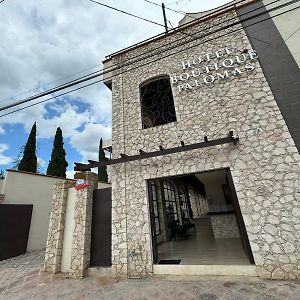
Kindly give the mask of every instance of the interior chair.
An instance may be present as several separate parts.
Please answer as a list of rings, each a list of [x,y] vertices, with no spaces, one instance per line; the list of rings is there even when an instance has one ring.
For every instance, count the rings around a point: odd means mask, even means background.
[[[171,229],[170,239],[172,240],[174,238],[176,242],[176,240],[177,236],[187,239],[188,235],[188,228],[185,226],[184,225],[180,225],[178,220],[173,220],[169,225],[170,231]]]
[[[196,227],[194,223],[191,223],[190,219],[187,218],[183,218],[182,221],[183,225],[187,230],[188,234],[189,233],[189,229],[193,228],[195,233],[196,231]]]

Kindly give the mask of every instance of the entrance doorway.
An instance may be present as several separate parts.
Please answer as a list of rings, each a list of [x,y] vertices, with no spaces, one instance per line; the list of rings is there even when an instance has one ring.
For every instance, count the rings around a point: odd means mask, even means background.
[[[148,181],[148,189],[152,235],[152,243],[154,264],[208,265],[247,265],[254,264],[253,256],[232,179],[229,168],[212,171],[173,177],[154,179]]]

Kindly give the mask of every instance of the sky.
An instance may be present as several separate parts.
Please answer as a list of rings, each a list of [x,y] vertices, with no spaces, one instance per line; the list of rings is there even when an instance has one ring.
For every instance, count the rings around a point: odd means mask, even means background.
[[[105,56],[165,31],[162,26],[143,21],[99,5],[87,0],[6,0],[0,3],[0,108],[77,78],[102,69],[102,62]],[[69,164],[66,176],[72,178],[73,174],[74,162],[87,162],[88,159],[97,160],[99,142],[100,138],[107,139],[111,138],[111,96],[111,92],[102,82],[91,86],[7,115],[3,115],[24,107],[24,105],[0,111],[0,171],[14,167],[14,162],[21,153],[33,124],[37,123],[37,154],[40,172],[45,173],[49,162],[53,146],[53,141],[57,126],[62,128],[67,160]],[[208,10],[230,2],[226,0],[167,0],[164,6],[182,12],[181,14],[166,10],[167,19],[175,28],[183,17],[184,12],[198,12]],[[164,24],[161,8],[142,0],[98,0],[103,3],[159,23]],[[26,104],[33,104],[58,94],[53,94]],[[160,4],[157,0],[151,1]]]

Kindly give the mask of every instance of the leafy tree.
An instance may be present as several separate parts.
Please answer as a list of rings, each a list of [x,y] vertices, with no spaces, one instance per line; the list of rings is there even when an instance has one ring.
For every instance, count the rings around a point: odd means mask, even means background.
[[[107,182],[108,182],[107,166],[101,166],[99,167],[98,168],[98,181]],[[104,161],[106,161],[105,153],[102,147],[103,147],[103,141],[101,137],[99,147],[99,162]]]
[[[59,126],[56,131],[51,157],[47,170],[47,175],[57,176],[66,178],[66,171],[68,164],[65,158],[66,154],[66,153],[63,146],[64,145],[63,141],[62,132],[62,131]]]
[[[18,166],[18,170],[30,172],[35,173],[37,172],[37,167],[36,146],[36,121],[33,125],[26,144],[24,148],[23,156]]]

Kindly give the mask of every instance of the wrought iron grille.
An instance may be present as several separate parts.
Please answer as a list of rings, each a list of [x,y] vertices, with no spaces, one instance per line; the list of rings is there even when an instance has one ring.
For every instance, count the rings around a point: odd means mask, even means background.
[[[157,186],[155,181],[154,180],[150,180],[149,183],[149,191],[150,201],[152,201],[153,209],[153,215],[155,228],[155,236],[159,236],[161,233],[161,229],[159,215],[158,197]]]
[[[188,219],[190,218],[189,205],[189,201],[188,196],[189,198],[187,191],[185,187],[180,187],[179,190],[179,201],[182,213],[182,217],[186,219]]]
[[[143,128],[148,128],[176,121],[176,116],[171,86],[169,77],[161,77],[145,83],[140,87],[142,118]]]
[[[163,182],[163,187],[165,202],[165,206],[167,219],[168,225],[177,220],[179,220],[178,217],[178,212],[176,200],[176,195],[174,186],[169,182],[165,180]]]

